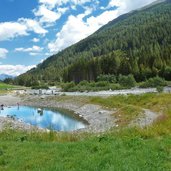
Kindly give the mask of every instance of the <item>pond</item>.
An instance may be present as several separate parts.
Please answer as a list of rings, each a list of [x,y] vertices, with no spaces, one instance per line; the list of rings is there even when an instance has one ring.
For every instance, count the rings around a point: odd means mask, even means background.
[[[77,119],[71,115],[70,115],[65,112],[61,112],[57,110],[47,109],[38,108],[34,107],[24,106],[13,106],[11,107],[1,107],[0,112],[0,116],[7,117],[15,118],[16,119],[32,125],[37,127],[50,129],[58,131],[71,131],[83,128],[85,128],[86,124],[82,121],[78,119]]]

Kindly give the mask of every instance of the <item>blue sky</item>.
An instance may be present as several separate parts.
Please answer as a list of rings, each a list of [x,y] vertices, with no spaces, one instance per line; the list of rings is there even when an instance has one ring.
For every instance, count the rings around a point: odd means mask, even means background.
[[[154,1],[155,0],[84,0],[0,0],[0,74],[4,73],[12,75],[18,75],[35,66],[51,55],[57,53],[61,50],[75,43],[88,36],[110,21],[122,14],[146,5]]]

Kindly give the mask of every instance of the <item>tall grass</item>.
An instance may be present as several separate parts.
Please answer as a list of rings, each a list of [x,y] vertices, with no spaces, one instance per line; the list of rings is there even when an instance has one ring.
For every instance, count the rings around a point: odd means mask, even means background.
[[[75,171],[95,170],[100,171],[126,170],[130,171],[143,170],[155,171],[170,170],[171,168],[170,162],[171,154],[170,150],[171,146],[171,135],[155,137],[151,136],[147,136],[138,129],[132,129],[116,131],[115,129],[107,133],[99,135],[85,134],[80,134],[76,133],[70,134],[62,133],[56,134],[52,132],[48,133],[31,133],[12,131],[6,130],[5,132],[0,134],[0,170],[6,171],[17,170],[31,170],[52,171],[56,170]]]

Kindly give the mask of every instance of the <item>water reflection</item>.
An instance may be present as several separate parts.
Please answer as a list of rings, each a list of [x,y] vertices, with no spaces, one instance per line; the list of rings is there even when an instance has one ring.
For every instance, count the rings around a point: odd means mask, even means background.
[[[1,110],[0,115],[0,116],[9,117],[15,118],[29,124],[43,128],[48,128],[59,131],[70,131],[80,129],[85,127],[85,124],[82,122],[75,119],[70,116],[65,114],[58,111],[54,111],[46,109],[37,108],[25,106],[21,106],[18,105],[16,106],[10,108],[4,107],[2,108],[5,110]]]

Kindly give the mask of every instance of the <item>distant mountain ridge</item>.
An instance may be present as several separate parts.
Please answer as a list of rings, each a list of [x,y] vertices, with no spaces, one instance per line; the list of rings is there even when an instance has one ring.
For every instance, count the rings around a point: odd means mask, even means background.
[[[13,78],[15,77],[10,75],[4,74],[0,74],[0,80],[3,81],[7,78]]]
[[[92,35],[81,41],[50,57],[35,68],[20,76],[15,80],[17,84],[26,85],[31,85],[37,83],[37,79],[40,82],[66,81],[73,81],[78,82],[84,80],[96,80],[97,76],[101,74],[112,74],[117,75],[122,74],[124,75],[133,74],[136,80],[140,81],[158,75],[167,79],[171,79],[171,22],[171,0],[164,0],[166,1],[159,0],[145,7],[120,16],[101,28]]]

